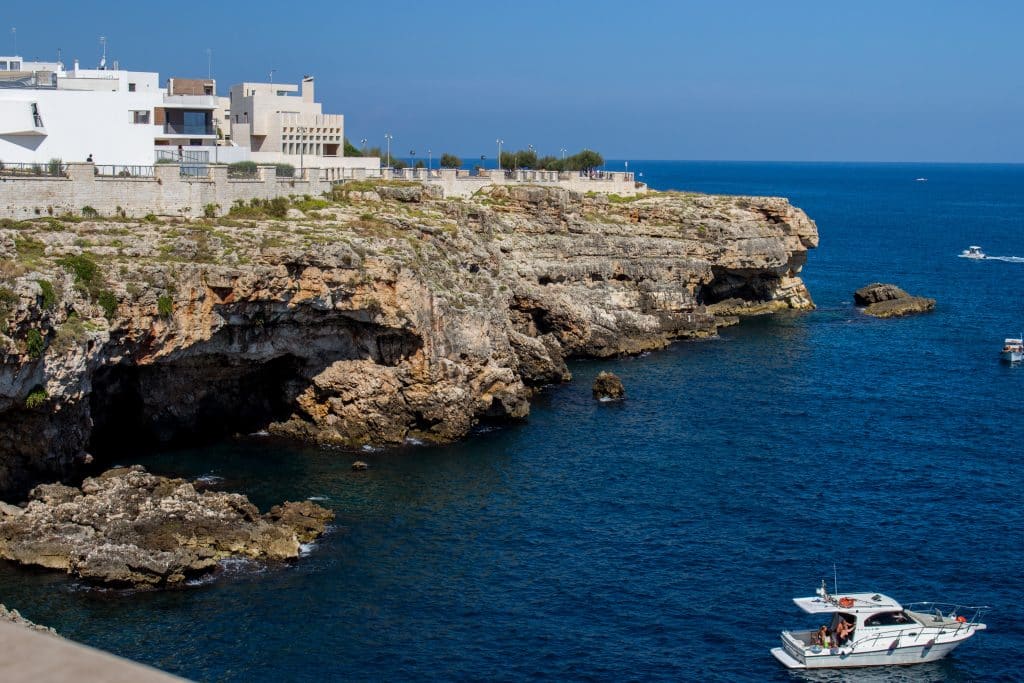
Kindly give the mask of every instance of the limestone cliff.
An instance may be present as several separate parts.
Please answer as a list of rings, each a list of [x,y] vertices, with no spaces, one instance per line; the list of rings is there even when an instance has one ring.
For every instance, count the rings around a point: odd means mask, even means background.
[[[564,358],[583,355],[603,357],[663,347],[675,338],[710,336],[736,316],[814,307],[798,273],[818,239],[814,223],[784,199],[660,193],[634,200],[531,187],[494,187],[466,201],[437,199],[420,186],[367,185],[341,187],[330,200],[296,199],[285,215],[280,206],[239,209],[227,218],[125,220],[64,217],[2,223],[0,242],[0,493],[18,496],[39,481],[71,476],[92,457],[140,440],[167,443],[267,428],[279,434],[330,444],[397,443],[410,438],[445,441],[463,437],[480,419],[525,417],[533,388],[569,379]]]

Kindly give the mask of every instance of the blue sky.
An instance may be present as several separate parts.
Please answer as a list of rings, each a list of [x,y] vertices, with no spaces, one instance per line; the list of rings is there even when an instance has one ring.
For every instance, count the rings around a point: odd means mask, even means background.
[[[16,27],[18,49],[26,58],[53,59],[61,47],[67,63],[76,55],[86,67],[98,61],[100,34],[108,38],[108,55],[124,68],[159,71],[162,76],[206,76],[208,47],[213,47],[213,70],[223,94],[235,81],[265,81],[273,68],[275,81],[296,82],[306,73],[316,76],[318,95],[328,113],[345,113],[348,138],[382,145],[385,131],[393,132],[395,151],[453,151],[466,156],[494,155],[495,138],[504,138],[507,149],[533,145],[545,154],[590,147],[616,159],[832,160],[1024,162],[1024,2],[723,0],[700,2],[519,1],[504,3],[450,1],[318,2],[285,3],[252,1],[237,3],[53,2],[43,10],[23,2],[4,9],[0,54],[13,49],[10,27]]]

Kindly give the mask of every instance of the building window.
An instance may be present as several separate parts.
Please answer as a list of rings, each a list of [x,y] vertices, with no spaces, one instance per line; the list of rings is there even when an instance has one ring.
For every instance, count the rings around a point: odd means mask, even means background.
[[[148,125],[150,122],[150,110],[134,110],[130,112],[131,116],[131,122],[135,124],[144,124]]]
[[[204,86],[204,95],[214,95],[212,86]]]
[[[43,128],[43,122],[41,116],[39,112],[37,103],[31,103],[31,109],[35,127],[39,128]]]
[[[136,83],[133,83],[129,82],[128,85],[128,91],[131,92],[136,92]]]
[[[8,69],[8,65],[7,61],[0,61],[0,71],[7,71]]]
[[[13,71],[20,71],[21,69],[21,63],[16,61],[12,61],[11,63],[10,61],[10,70]]]

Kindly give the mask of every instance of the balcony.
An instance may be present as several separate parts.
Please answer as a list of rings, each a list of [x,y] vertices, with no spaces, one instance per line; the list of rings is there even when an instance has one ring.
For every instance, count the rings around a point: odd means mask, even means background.
[[[216,132],[215,127],[211,124],[187,123],[165,123],[163,127],[163,134],[168,135],[195,136],[215,136]]]

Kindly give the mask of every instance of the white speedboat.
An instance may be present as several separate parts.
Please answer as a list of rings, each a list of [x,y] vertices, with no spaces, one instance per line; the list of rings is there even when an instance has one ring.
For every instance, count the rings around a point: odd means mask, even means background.
[[[968,247],[968,249],[962,251],[959,256],[963,258],[978,259],[985,259],[986,257],[980,246],[973,245]]]
[[[772,648],[771,653],[785,666],[792,669],[837,668],[868,666],[917,664],[940,659],[986,626],[978,621],[987,607],[967,607],[934,603],[917,603],[903,606],[888,596],[874,593],[850,593],[838,598],[828,594],[824,582],[815,597],[795,598],[794,602],[807,613],[825,616],[828,621],[820,630],[783,631],[781,635],[782,647]],[[850,631],[846,639],[837,639],[835,633],[846,628]]]
[[[1001,353],[1002,360],[1011,363],[1015,363],[1024,361],[1024,337],[1020,338],[1006,338]]]

